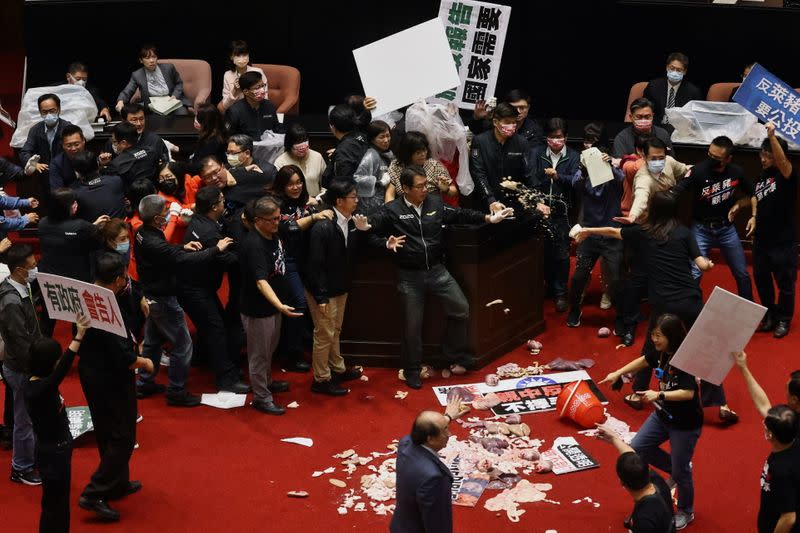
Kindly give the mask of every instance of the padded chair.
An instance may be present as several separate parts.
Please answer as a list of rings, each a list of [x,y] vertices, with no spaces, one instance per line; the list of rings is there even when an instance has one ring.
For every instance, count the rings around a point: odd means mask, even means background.
[[[733,90],[742,84],[739,82],[724,82],[722,83],[718,83],[712,84],[709,88],[706,99],[707,101],[724,102],[728,102]]]
[[[637,99],[642,97],[645,89],[649,83],[647,81],[635,83],[630,90],[624,118],[624,122],[628,123],[632,122],[632,120],[629,109],[632,102]]]
[[[179,74],[183,83],[183,90],[185,95],[192,103],[190,111],[195,112],[199,105],[208,101],[211,92],[212,84],[211,68],[208,62],[203,60],[191,59],[159,59],[157,63],[172,63],[175,67]],[[131,102],[137,102],[142,98],[138,89],[131,98]]]
[[[253,66],[260,68],[264,71],[268,82],[268,98],[276,107],[278,113],[293,114],[299,114],[299,97],[301,78],[300,72],[297,68],[286,65],[262,64],[258,64],[254,63]]]

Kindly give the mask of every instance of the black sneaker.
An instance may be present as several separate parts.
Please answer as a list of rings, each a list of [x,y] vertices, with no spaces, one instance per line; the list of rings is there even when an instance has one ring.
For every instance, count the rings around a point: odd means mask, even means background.
[[[269,390],[273,393],[278,393],[287,392],[289,389],[289,383],[286,381],[275,380],[268,386]]]
[[[166,392],[166,386],[153,382],[147,382],[137,386],[137,393],[136,391],[137,398],[141,399],[146,398],[155,394],[162,393]]]
[[[555,308],[556,312],[560,312],[559,313],[567,311],[569,305],[567,300],[566,297],[562,296],[557,298],[555,304]]]
[[[42,479],[32,467],[24,471],[13,469],[10,477],[10,481],[32,486],[42,485]]]
[[[100,518],[107,521],[119,521],[120,517],[120,513],[109,506],[106,500],[102,499],[91,499],[84,496],[80,496],[78,504],[82,508],[93,512]]]
[[[201,397],[192,394],[187,390],[185,389],[179,392],[166,393],[166,402],[168,406],[189,407],[194,407],[200,405],[201,401]]]
[[[360,368],[352,367],[340,373],[336,372],[331,372],[332,380],[337,380],[335,381],[340,382],[358,379],[362,376],[362,371]]]
[[[575,328],[579,327],[581,324],[582,311],[578,308],[574,308],[570,310],[567,319],[566,324],[568,327]]]
[[[282,415],[285,413],[285,409],[277,405],[273,402],[268,402],[257,400],[252,401],[252,407],[257,410],[261,412],[266,414],[277,415]]]
[[[348,394],[349,390],[340,386],[337,382],[332,379],[330,380],[321,382],[313,381],[311,387],[312,392],[324,394],[332,396],[342,396]]]

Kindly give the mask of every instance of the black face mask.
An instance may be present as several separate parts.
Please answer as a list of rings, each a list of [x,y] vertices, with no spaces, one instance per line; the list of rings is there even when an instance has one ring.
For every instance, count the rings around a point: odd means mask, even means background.
[[[711,158],[709,158],[709,160],[711,164],[711,168],[716,171],[720,171],[723,167],[725,162]]]
[[[158,183],[158,189],[165,194],[172,196],[177,191],[178,185],[176,180],[166,180]]]

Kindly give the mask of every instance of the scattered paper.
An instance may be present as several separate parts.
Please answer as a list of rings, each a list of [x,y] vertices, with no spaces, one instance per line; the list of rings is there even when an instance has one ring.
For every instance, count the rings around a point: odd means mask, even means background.
[[[203,393],[201,399],[201,403],[213,407],[223,409],[227,409],[239,407],[243,407],[246,402],[246,394],[238,394],[230,392],[221,392],[214,394]]]
[[[313,446],[313,441],[311,438],[301,437],[295,437],[291,438],[280,439],[284,442],[292,443],[304,446],[309,447]]]
[[[295,401],[294,401],[290,403],[285,407],[290,408],[298,408],[299,406],[299,404]]]
[[[402,391],[396,391],[395,398],[398,399],[404,399],[408,396],[408,392]]]

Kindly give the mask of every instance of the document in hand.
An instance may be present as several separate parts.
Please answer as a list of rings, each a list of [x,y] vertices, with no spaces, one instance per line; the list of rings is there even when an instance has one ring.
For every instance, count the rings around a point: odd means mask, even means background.
[[[156,113],[163,115],[167,115],[182,106],[182,102],[180,100],[165,96],[150,97],[149,109]]]
[[[596,187],[613,179],[613,174],[611,165],[603,160],[603,155],[601,151],[594,146],[581,152],[581,164],[586,167],[592,187]]]

